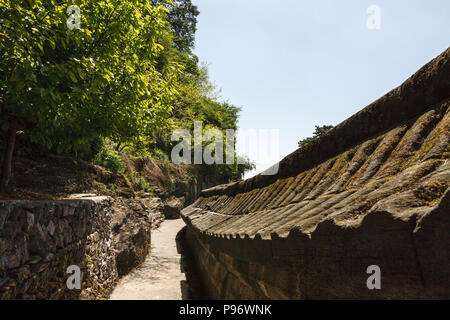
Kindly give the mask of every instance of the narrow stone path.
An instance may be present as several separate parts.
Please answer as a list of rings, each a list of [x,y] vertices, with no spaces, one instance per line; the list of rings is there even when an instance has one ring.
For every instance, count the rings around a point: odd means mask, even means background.
[[[188,299],[188,290],[183,258],[181,252],[181,247],[177,240],[177,234],[182,230],[185,225],[181,218],[176,220],[167,220],[163,222],[160,228],[152,232],[152,251],[142,266],[133,271],[129,274],[122,278],[110,297],[111,300],[175,300]]]

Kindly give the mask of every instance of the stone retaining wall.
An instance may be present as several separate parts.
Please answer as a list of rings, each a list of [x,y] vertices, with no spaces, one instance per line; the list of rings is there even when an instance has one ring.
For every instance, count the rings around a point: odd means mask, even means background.
[[[125,274],[143,262],[150,250],[152,222],[157,226],[161,218],[162,202],[158,199],[133,200],[129,199],[112,199],[108,197],[91,197],[85,198],[55,201],[0,201],[0,299],[104,299],[108,297],[120,276]],[[80,267],[82,276],[81,290],[69,290],[65,284],[69,276],[66,272],[69,265],[76,265]]]
[[[115,265],[115,256],[112,243],[110,222],[112,216],[111,199],[106,197],[53,201],[0,201],[0,294],[2,299],[67,299],[101,297],[107,296],[117,280],[117,273]],[[69,275],[65,272],[70,265],[76,265],[80,267],[83,275],[82,290],[67,290],[66,281]]]

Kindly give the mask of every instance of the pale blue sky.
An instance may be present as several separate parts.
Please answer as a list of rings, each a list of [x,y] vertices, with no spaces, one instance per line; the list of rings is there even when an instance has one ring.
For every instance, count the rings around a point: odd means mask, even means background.
[[[201,60],[208,63],[211,78],[221,90],[221,98],[242,108],[239,124],[240,129],[280,129],[280,149],[279,160],[296,149],[298,140],[311,135],[315,125],[329,124],[336,125],[400,84],[422,66],[450,46],[450,0],[411,1],[403,0],[376,1],[354,0],[320,0],[310,1],[288,0],[193,0],[200,10],[195,52]],[[369,30],[365,24],[369,16],[366,11],[370,5],[377,5],[381,10],[381,30]],[[265,169],[265,165],[258,159],[257,172]]]

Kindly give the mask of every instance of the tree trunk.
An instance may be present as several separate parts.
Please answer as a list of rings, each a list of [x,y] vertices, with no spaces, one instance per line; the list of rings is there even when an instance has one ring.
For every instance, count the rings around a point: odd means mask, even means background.
[[[16,136],[17,128],[17,120],[13,118],[10,122],[10,126],[7,133],[7,139],[3,159],[1,170],[0,186],[0,190],[4,191],[8,186],[11,179],[12,171],[12,161],[15,145]]]

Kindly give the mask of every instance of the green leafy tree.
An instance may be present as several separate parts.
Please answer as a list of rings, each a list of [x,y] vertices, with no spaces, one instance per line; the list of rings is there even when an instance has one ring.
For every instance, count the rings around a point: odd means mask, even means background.
[[[199,67],[199,72],[197,75],[189,74],[184,74],[177,85],[177,94],[175,94],[173,102],[173,113],[174,117],[171,120],[172,130],[180,128],[191,130],[191,136],[194,136],[193,132],[194,122],[200,120],[203,124],[203,130],[212,129],[217,129],[221,131],[224,138],[223,145],[226,145],[226,129],[237,130],[237,124],[239,113],[241,109],[227,102],[220,102],[215,86],[209,80],[207,67],[203,65]],[[248,158],[243,161],[238,161],[238,155],[233,154],[235,160],[233,164],[228,164],[196,165],[196,170],[200,178],[211,184],[227,183],[242,179],[245,172],[254,169],[254,165]],[[169,152],[173,146],[169,134],[163,138],[164,143],[159,146]],[[206,147],[208,143],[204,143],[202,147]],[[225,148],[227,152],[231,151]]]
[[[169,10],[168,21],[170,22],[172,30],[175,36],[174,42],[177,49],[183,52],[191,53],[191,49],[194,49],[195,38],[195,34],[197,30],[197,18],[200,13],[197,7],[193,4],[191,0],[174,0],[170,1],[164,0],[151,0],[154,5],[160,4],[165,5]]]
[[[178,63],[167,63],[164,75],[155,67],[163,48],[160,41],[171,27],[166,21],[167,9],[163,6],[152,6],[149,0],[75,0],[73,4],[79,6],[81,29],[69,28],[68,19],[75,12],[68,11],[68,4],[53,0],[0,0],[0,125],[6,137],[4,147],[0,188],[6,188],[11,178],[11,163],[17,131],[22,131],[28,140],[49,147],[56,147],[60,152],[76,147],[97,136],[112,137],[121,143],[132,141],[152,128],[160,126],[171,112],[170,99],[174,92],[174,83],[180,67]]]
[[[333,126],[331,125],[325,125],[323,126],[315,126],[315,130],[313,134],[313,137],[308,137],[299,141],[298,144],[299,148],[300,148],[307,144],[318,137],[319,137],[327,132],[333,128]]]

